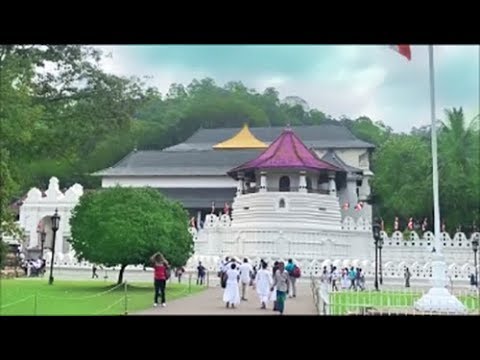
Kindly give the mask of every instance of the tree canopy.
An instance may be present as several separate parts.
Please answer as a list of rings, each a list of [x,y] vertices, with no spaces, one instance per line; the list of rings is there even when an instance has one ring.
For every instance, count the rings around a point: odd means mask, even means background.
[[[117,187],[89,193],[82,196],[79,203],[73,210],[70,221],[71,229],[71,244],[79,259],[84,259],[92,263],[101,264],[110,267],[120,265],[121,269],[119,276],[118,283],[122,282],[124,268],[129,265],[147,264],[149,258],[156,252],[161,252],[172,266],[183,266],[193,253],[193,240],[187,229],[188,218],[187,214],[180,204],[166,199],[159,191],[148,188],[126,188]]]
[[[0,45],[0,117],[1,125],[0,150],[0,225],[11,221],[7,210],[10,202],[23,195],[32,185],[45,189],[51,176],[57,176],[66,187],[78,182],[88,189],[100,188],[100,179],[89,175],[93,172],[111,166],[135,148],[142,149],[161,149],[182,142],[200,128],[239,127],[246,121],[252,126],[312,125],[326,123],[343,124],[356,136],[377,146],[371,162],[374,174],[373,191],[377,201],[376,212],[388,222],[393,222],[393,216],[412,217],[431,216],[431,155],[429,126],[413,128],[411,134],[397,134],[380,119],[372,119],[365,115],[354,119],[343,117],[335,119],[318,109],[310,108],[306,101],[291,94],[282,100],[277,90],[272,87],[259,91],[247,88],[241,81],[231,81],[220,87],[212,78],[192,80],[190,84],[172,84],[166,94],[160,94],[157,89],[147,86],[142,79],[121,77],[105,72],[99,64],[104,54],[92,47],[73,45],[60,46]],[[448,109],[438,128],[441,214],[449,230],[454,230],[459,223],[480,222],[480,196],[479,137],[478,120],[465,119],[461,109]]]

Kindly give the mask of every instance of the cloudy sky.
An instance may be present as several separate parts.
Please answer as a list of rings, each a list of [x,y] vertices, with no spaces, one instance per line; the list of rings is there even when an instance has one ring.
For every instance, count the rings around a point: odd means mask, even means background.
[[[266,87],[273,86],[280,92],[281,97],[296,96],[303,98],[309,105],[335,117],[343,115],[353,118],[364,115],[383,122],[397,131],[409,131],[413,125],[417,127],[430,123],[429,83],[427,46],[412,46],[412,58],[410,62],[402,56],[385,46],[326,45],[322,46],[286,45],[173,45],[131,46],[100,46],[102,50],[112,55],[103,62],[105,70],[121,75],[150,76],[150,82],[165,95],[171,83],[182,83],[186,85],[196,78],[212,77],[220,85],[230,81],[241,81],[248,87],[263,91]],[[479,61],[480,51],[478,46],[453,46],[435,46],[437,118],[443,118],[443,109],[451,107],[463,107],[468,121],[480,112],[480,65]]]

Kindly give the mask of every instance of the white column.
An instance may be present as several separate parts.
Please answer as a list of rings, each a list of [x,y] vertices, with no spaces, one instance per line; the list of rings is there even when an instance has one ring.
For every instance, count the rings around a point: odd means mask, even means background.
[[[306,173],[305,171],[301,171],[299,177],[299,189],[298,191],[302,193],[307,193],[306,178]]]
[[[331,196],[336,196],[336,188],[335,177],[335,173],[333,172],[329,172],[328,177],[329,175],[329,192]]]
[[[200,230],[201,228],[201,220],[202,222],[201,215],[201,211],[197,211],[197,222],[196,220],[197,229]]]
[[[262,171],[261,173],[260,171],[260,187],[259,192],[266,192],[267,190],[267,183],[266,172]]]
[[[362,180],[362,184],[359,190],[360,199],[363,201],[365,201],[368,197],[370,194],[370,189],[369,182],[370,176],[366,175],[364,175]]]
[[[237,188],[236,195],[239,196],[243,194],[244,181],[243,179],[239,179],[237,182]]]
[[[353,174],[347,174],[347,186],[346,184],[347,190],[347,196],[349,204],[350,204],[350,208],[353,208],[358,202],[358,200],[356,190],[356,186],[357,176]]]

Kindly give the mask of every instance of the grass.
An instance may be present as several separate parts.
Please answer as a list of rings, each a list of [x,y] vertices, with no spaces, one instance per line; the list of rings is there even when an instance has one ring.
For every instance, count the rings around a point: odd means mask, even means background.
[[[343,292],[330,293],[331,315],[345,315],[350,312],[358,312],[361,308],[368,307],[372,307],[380,310],[384,310],[388,309],[392,312],[399,310],[413,309],[414,304],[423,294],[419,292],[380,292],[372,291],[352,292],[347,291]],[[470,313],[479,310],[477,294],[465,294],[456,297],[467,307]]]
[[[153,283],[129,283],[127,288],[123,285],[117,286],[113,283],[92,280],[88,281],[66,281],[56,280],[53,285],[48,285],[47,279],[14,279],[10,280],[2,279],[0,283],[0,315],[123,315],[125,311],[125,293],[127,299],[126,304],[129,313],[151,307],[153,302]],[[167,302],[185,296],[201,291],[205,287],[185,284],[169,283],[166,290]]]

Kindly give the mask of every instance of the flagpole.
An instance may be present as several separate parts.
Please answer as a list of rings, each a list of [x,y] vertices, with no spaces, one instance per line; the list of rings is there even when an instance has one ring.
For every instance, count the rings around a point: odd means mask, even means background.
[[[467,309],[454,295],[450,293],[446,287],[447,283],[447,267],[443,253],[443,248],[440,236],[440,226],[439,187],[438,167],[437,144],[436,116],[435,111],[435,92],[434,69],[434,53],[433,45],[428,45],[429,63],[430,91],[431,119],[431,137],[432,159],[433,201],[434,199],[434,249],[432,253],[432,288],[415,303],[415,308],[421,311],[445,313],[466,313]]]
[[[436,116],[435,107],[435,91],[434,68],[434,54],[433,45],[428,45],[429,63],[430,91],[431,119],[431,140],[432,162],[433,195],[434,215],[434,225],[435,249],[439,255],[443,254],[441,241],[440,240],[440,230],[441,226],[439,200],[439,190],[438,167],[437,144]]]

